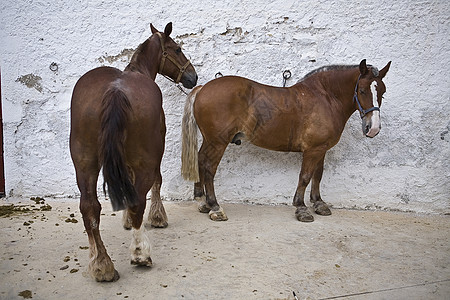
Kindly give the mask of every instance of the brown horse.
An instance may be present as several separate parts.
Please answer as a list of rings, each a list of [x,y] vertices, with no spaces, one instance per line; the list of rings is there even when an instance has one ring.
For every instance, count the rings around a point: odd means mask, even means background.
[[[381,70],[369,65],[364,60],[357,66],[331,66],[320,68],[306,75],[303,80],[288,89],[264,85],[241,77],[229,76],[216,79],[196,88],[188,95],[183,119],[182,136],[182,173],[184,178],[195,182],[194,189],[194,198],[200,202],[199,208],[200,212],[209,212],[211,220],[227,220],[227,216],[217,202],[214,190],[214,177],[219,163],[229,142],[240,144],[243,137],[254,145],[271,150],[291,152],[303,152],[303,160],[293,204],[296,208],[295,215],[299,221],[310,222],[314,220],[304,203],[304,191],[312,178],[312,185],[310,198],[316,213],[322,215],[330,215],[331,211],[320,196],[319,187],[323,172],[324,158],[327,151],[338,143],[346,122],[355,110],[359,110],[362,120],[362,128],[365,136],[374,137],[381,128],[379,109],[385,89],[383,79],[390,67],[390,62]],[[199,152],[197,145],[197,126],[203,137],[203,142]]]
[[[160,166],[164,148],[166,130],[161,91],[154,81],[157,72],[177,82],[181,82],[186,88],[193,88],[197,81],[197,75],[193,67],[183,54],[180,47],[170,38],[172,24],[168,23],[163,33],[159,32],[151,25],[152,36],[139,46],[124,71],[109,67],[99,67],[88,72],[80,78],[74,88],[71,105],[71,121],[70,150],[76,173],[77,183],[81,194],[80,207],[90,246],[90,255],[89,272],[98,281],[116,281],[119,277],[100,237],[99,228],[101,206],[97,198],[96,188],[99,171],[103,166],[104,186],[107,186],[110,200],[114,210],[124,210],[124,227],[128,229],[134,228],[131,246],[131,264],[151,266],[150,245],[142,224],[147,192],[152,188],[151,207],[148,219],[153,227],[167,227],[167,217],[160,196],[161,177]]]

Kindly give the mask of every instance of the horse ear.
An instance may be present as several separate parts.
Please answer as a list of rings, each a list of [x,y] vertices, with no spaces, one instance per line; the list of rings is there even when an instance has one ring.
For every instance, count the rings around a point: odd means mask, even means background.
[[[172,31],[172,22],[169,22],[166,26],[164,32],[165,36],[168,37],[169,37]]]
[[[366,59],[363,59],[360,63],[359,67],[361,75],[363,75],[367,74],[368,70],[366,63]]]
[[[154,34],[159,31],[150,23],[150,26],[152,34]]]
[[[389,70],[391,63],[391,61],[389,61],[387,65],[381,70],[379,72],[379,76],[381,79],[385,77],[386,74]]]

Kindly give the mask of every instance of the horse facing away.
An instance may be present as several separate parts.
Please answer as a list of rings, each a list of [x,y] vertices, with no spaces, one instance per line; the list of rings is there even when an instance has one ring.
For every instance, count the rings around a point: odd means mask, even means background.
[[[310,73],[292,87],[282,88],[263,85],[245,78],[233,76],[222,77],[195,88],[188,96],[185,106],[182,130],[182,174],[185,179],[194,181],[194,197],[199,203],[199,211],[209,214],[211,220],[227,220],[227,216],[216,200],[214,189],[214,177],[219,163],[229,142],[240,144],[242,137],[257,146],[276,151],[295,152],[303,152],[303,159],[297,187],[292,204],[296,207],[295,216],[299,221],[311,222],[315,219],[304,204],[304,191],[312,178],[310,198],[316,213],[320,215],[330,215],[331,211],[320,195],[319,187],[323,172],[324,158],[327,151],[338,143],[346,122],[355,110],[359,110],[362,120],[363,135],[373,138],[381,129],[379,108],[386,89],[383,80],[390,67],[391,61],[381,70],[366,64],[366,60],[362,60],[359,66],[331,66],[320,68]],[[204,138],[199,152],[197,144],[197,127]]]
[[[100,237],[99,228],[101,206],[97,198],[96,188],[99,171],[103,166],[103,175],[113,210],[124,210],[124,228],[133,229],[131,248],[131,264],[151,266],[150,245],[142,225],[147,193],[152,187],[151,207],[148,219],[153,227],[167,227],[167,217],[160,196],[161,177],[160,166],[164,148],[166,130],[161,91],[154,81],[157,72],[177,82],[181,82],[186,88],[193,88],[197,82],[197,75],[190,61],[186,59],[180,48],[170,37],[172,24],[168,23],[163,33],[158,31],[150,24],[152,35],[138,47],[124,71],[109,67],[99,67],[84,74],[75,85],[72,96],[71,111],[70,151],[76,172],[77,183],[81,194],[80,209],[89,241],[90,251],[89,273],[98,281],[116,281],[119,277]]]

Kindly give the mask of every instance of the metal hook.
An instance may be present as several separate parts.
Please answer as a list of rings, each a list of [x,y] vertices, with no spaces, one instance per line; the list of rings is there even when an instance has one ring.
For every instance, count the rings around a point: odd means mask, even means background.
[[[51,71],[55,72],[58,71],[58,67],[59,68],[57,63],[56,62],[52,62],[49,67]]]
[[[223,77],[223,75],[220,71],[215,74],[215,78]]]
[[[283,87],[287,86],[286,85],[287,80],[291,78],[292,74],[290,70],[285,70],[285,72],[284,70],[282,74],[283,78]]]

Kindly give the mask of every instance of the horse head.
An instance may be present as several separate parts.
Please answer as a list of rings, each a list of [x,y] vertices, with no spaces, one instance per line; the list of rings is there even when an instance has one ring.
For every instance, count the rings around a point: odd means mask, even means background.
[[[176,83],[181,82],[185,88],[193,88],[197,83],[198,76],[193,66],[183,53],[181,48],[170,36],[172,29],[172,23],[170,22],[165,26],[164,32],[160,32],[150,23],[151,30],[154,35],[158,35],[161,46],[161,56],[159,69],[158,73],[173,80]]]
[[[384,94],[386,90],[385,84],[382,81],[389,69],[391,62],[389,62],[382,70],[378,70],[375,66],[366,65],[366,61],[364,58],[359,65],[360,74],[355,89],[354,100],[357,104],[362,120],[362,126],[363,134],[367,137],[373,138],[378,134],[381,128],[380,112],[380,108]]]

